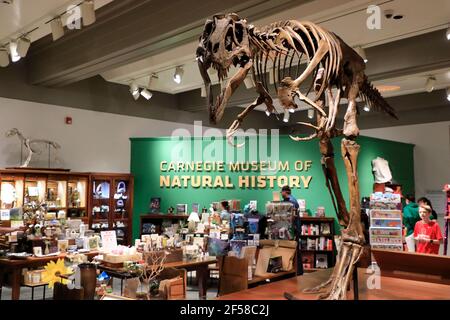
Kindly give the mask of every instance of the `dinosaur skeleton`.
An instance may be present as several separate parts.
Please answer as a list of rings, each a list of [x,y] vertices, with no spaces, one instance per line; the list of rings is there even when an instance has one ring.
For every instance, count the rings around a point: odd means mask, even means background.
[[[47,140],[25,138],[25,136],[16,128],[11,129],[6,132],[6,137],[11,137],[17,135],[21,143],[28,151],[28,155],[21,167],[26,168],[29,164],[34,153],[35,154],[39,154],[42,152],[36,147],[39,145],[45,145],[49,147],[53,147],[56,150],[62,148],[59,144],[55,142]]]
[[[322,166],[328,188],[339,222],[342,227],[342,243],[335,268],[329,280],[317,287],[305,291],[312,293],[326,292],[318,297],[324,299],[346,299],[346,293],[353,270],[362,253],[365,241],[361,224],[357,167],[357,159],[360,147],[355,140],[359,133],[357,122],[357,99],[359,98],[373,109],[384,112],[396,118],[394,111],[371,84],[364,73],[365,64],[362,58],[338,36],[311,22],[301,22],[293,20],[278,22],[258,29],[234,13],[216,15],[211,19],[206,21],[196,53],[199,69],[205,84],[210,121],[215,124],[221,120],[225,108],[231,97],[247,76],[251,72],[258,96],[244,111],[240,113],[227,131],[228,141],[234,145],[233,136],[246,116],[259,105],[264,104],[269,115],[276,112],[269,90],[268,72],[272,72],[275,90],[285,112],[299,107],[294,100],[297,98],[316,110],[316,123],[299,123],[315,130],[309,137],[290,136],[294,141],[304,141],[318,138],[322,161]],[[343,135],[341,150],[348,178],[350,206],[348,211],[338,180],[334,160],[334,152],[331,139]],[[230,78],[213,105],[212,83],[208,71],[209,67],[216,69],[220,83],[226,79],[232,64],[237,68],[237,72]],[[348,102],[343,129],[336,129],[335,122],[341,98],[346,98]],[[302,84],[310,86],[305,94],[299,90]],[[302,61],[306,61],[306,68],[302,69]],[[310,98],[310,91],[314,97]]]

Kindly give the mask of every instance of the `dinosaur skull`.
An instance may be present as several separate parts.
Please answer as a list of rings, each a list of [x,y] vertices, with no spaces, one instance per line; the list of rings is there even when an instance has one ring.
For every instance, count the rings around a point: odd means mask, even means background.
[[[248,63],[252,58],[252,52],[250,48],[248,32],[247,21],[240,18],[234,13],[223,15],[215,15],[211,20],[207,20],[196,52],[199,68],[205,84],[207,95],[208,106],[211,123],[217,123],[222,118],[224,109],[229,99],[235,90],[245,78],[249,70]],[[218,77],[220,82],[227,78],[229,70],[232,65],[239,67],[239,71],[228,84],[217,99],[215,105],[213,105],[213,98],[211,90],[211,81],[207,71],[211,67],[217,70]]]

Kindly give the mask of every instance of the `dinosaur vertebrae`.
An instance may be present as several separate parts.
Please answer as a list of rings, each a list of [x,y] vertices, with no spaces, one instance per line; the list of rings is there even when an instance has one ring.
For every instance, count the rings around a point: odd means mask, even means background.
[[[314,79],[319,68],[324,68],[324,71],[320,89],[317,92],[317,97],[320,97],[327,85],[334,82],[341,68],[342,60],[342,53],[338,38],[333,34],[310,22],[301,22],[293,20],[289,20],[271,24],[260,29],[251,26],[249,29],[249,36],[251,45],[254,52],[255,66],[255,78],[263,84],[266,89],[269,87],[267,79],[268,68],[268,60],[272,61],[273,67],[273,77],[275,90],[277,90],[277,82],[280,83],[287,75],[294,79],[300,75],[300,62],[302,58],[306,58],[308,63],[312,60],[318,49],[320,42],[325,41],[328,46],[328,51],[321,61],[321,63],[315,70],[313,78]],[[297,63],[297,66],[293,68],[293,63]],[[312,82],[308,94],[312,87]]]

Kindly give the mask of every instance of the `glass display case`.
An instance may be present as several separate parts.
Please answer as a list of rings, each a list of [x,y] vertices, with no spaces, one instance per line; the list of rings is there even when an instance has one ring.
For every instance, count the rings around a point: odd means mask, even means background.
[[[80,219],[95,232],[106,230],[116,230],[118,243],[125,245],[131,245],[133,178],[130,174],[97,173],[74,173],[67,171],[23,169],[18,168],[0,170],[0,209],[2,220],[24,220],[39,207],[45,208],[46,213],[42,219],[49,223],[56,223],[63,219]]]
[[[3,210],[8,210],[13,208],[22,207],[23,205],[24,178],[23,176],[19,175],[20,176],[14,175],[10,175],[4,174],[6,175],[1,175],[0,201],[0,208]]]
[[[94,231],[99,232],[105,230],[116,230],[118,244],[127,245],[131,245],[132,205],[132,198],[133,180],[131,175],[125,174],[96,174],[91,176],[91,193],[90,200],[91,204],[90,221],[90,226]]]
[[[87,201],[88,177],[78,177],[74,176],[69,178],[67,185],[67,201],[68,205],[67,214],[68,218],[77,219],[82,219],[86,225],[88,223],[87,206]]]

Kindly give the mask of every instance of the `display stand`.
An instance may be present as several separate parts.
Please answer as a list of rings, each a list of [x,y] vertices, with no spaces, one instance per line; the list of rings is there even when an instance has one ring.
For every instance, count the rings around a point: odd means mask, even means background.
[[[302,264],[305,271],[313,271],[319,269],[324,269],[333,267],[336,262],[336,250],[334,240],[335,233],[334,226],[334,218],[322,217],[298,217],[300,225],[299,230],[299,245],[302,256]]]
[[[390,194],[375,193],[371,195],[370,202],[370,209],[369,213],[370,221],[370,226],[369,230],[370,234],[370,242],[371,248],[378,249],[376,248],[403,251],[402,215],[400,197],[400,195]]]
[[[132,222],[133,196],[134,180],[132,175],[128,174],[123,174],[105,173],[99,174],[95,173],[90,175],[89,212],[89,224],[90,228],[97,232],[109,230],[115,230],[117,236],[118,244],[123,245],[131,245],[132,239]]]

